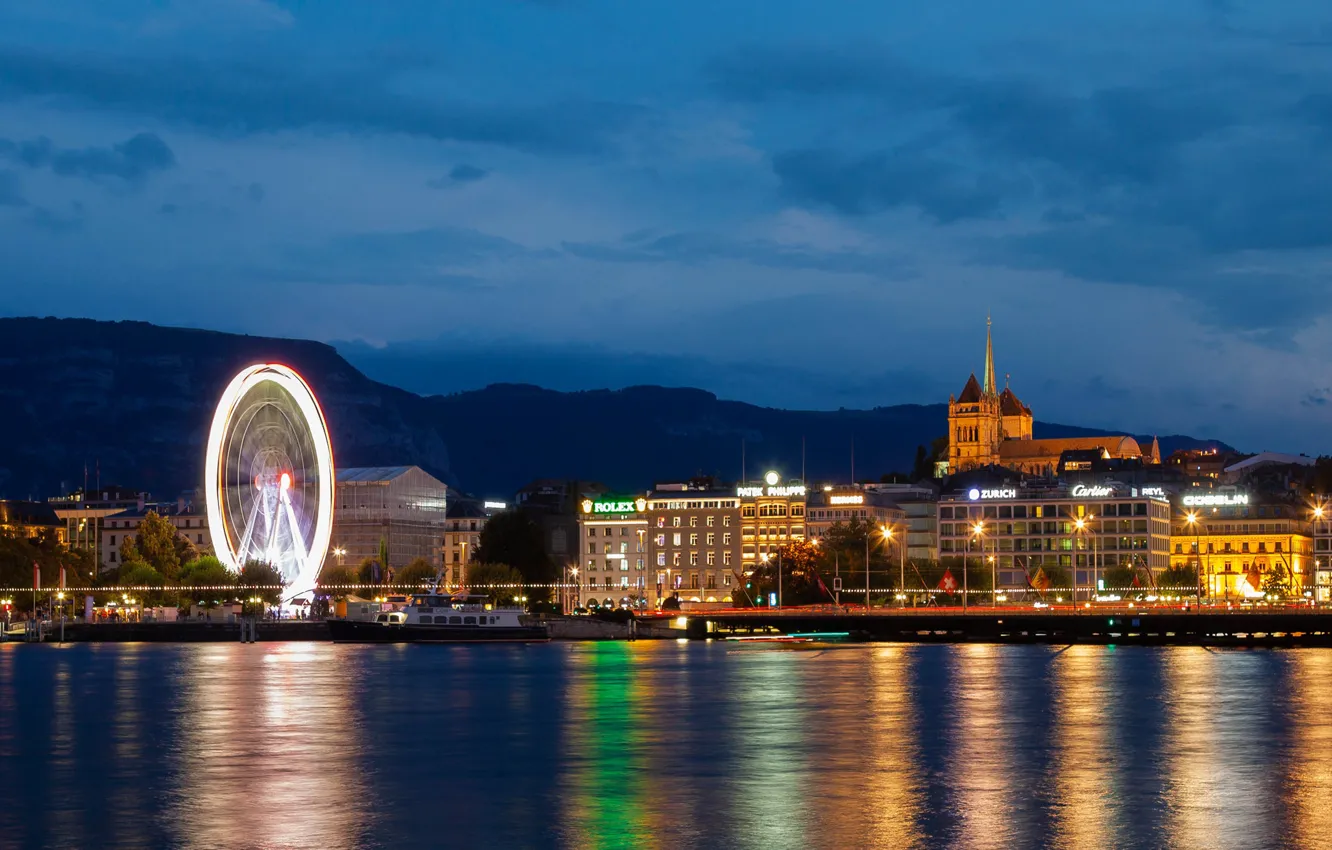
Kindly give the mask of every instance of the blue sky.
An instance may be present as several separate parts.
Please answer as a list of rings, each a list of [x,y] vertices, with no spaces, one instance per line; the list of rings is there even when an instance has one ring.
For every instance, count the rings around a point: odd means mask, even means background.
[[[0,2],[0,313],[124,318],[334,341],[373,375],[425,391],[461,389],[508,378],[568,389],[645,382],[695,385],[764,405],[828,408],[945,400],[981,364],[986,312],[993,313],[999,369],[1042,420],[1217,437],[1251,448],[1322,452],[1332,412],[1329,259],[1332,242],[1332,12],[1322,3],[941,1],[927,4],[577,0],[291,3],[260,0]]]

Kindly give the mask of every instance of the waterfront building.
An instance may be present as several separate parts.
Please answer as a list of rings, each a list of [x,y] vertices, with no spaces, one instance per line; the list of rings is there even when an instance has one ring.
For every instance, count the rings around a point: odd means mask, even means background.
[[[917,563],[929,563],[939,561],[937,509],[940,492],[938,485],[932,482],[919,482],[912,484],[885,483],[865,485],[866,490],[885,495],[905,513],[903,521],[907,528],[907,559]]]
[[[685,483],[659,484],[647,496],[650,529],[648,535],[648,555],[658,600],[678,594],[681,602],[724,605],[732,603],[743,584],[741,497],[735,488],[725,487],[709,478]]]
[[[808,494],[806,534],[810,540],[821,540],[834,525],[853,521],[868,522],[877,527],[891,527],[896,535],[906,529],[906,513],[884,492],[854,485],[831,485]]]
[[[444,583],[453,588],[465,584],[466,566],[474,561],[481,533],[491,516],[507,509],[507,502],[495,500],[485,500],[460,496],[448,498],[442,556],[445,567]]]
[[[781,546],[789,542],[806,538],[807,488],[803,481],[784,481],[777,471],[768,471],[761,482],[742,482],[734,491],[740,502],[742,575],[748,575],[764,557],[774,555]]]
[[[1295,596],[1313,588],[1319,578],[1308,575],[1315,570],[1315,520],[1307,506],[1225,485],[1215,489],[1192,488],[1177,495],[1171,534],[1171,565],[1177,567],[1191,567],[1199,571],[1203,586],[1212,600],[1221,601],[1262,597],[1269,578],[1284,578]]]
[[[53,509],[43,502],[11,500],[0,500],[0,532],[12,536],[30,539],[50,535],[62,543],[67,543],[66,526]]]
[[[607,489],[603,484],[576,480],[543,478],[536,479],[517,492],[515,499],[516,507],[526,512],[540,526],[544,551],[554,564],[577,566],[579,553],[581,504],[586,497],[606,493]]]
[[[441,564],[442,542],[446,524],[447,486],[417,466],[391,467],[339,468],[336,473],[333,524],[330,548],[348,567],[357,568],[365,559],[378,559],[382,540],[387,544],[389,570],[397,570],[419,557],[438,568]]]
[[[586,496],[580,502],[579,527],[580,553],[577,565],[568,568],[566,579],[574,588],[574,596],[581,607],[629,607],[641,609],[657,607],[659,597],[658,589],[648,581],[648,501],[643,495],[594,493]]]
[[[1321,603],[1332,602],[1332,499],[1325,495],[1315,496],[1314,505],[1309,508],[1309,518],[1314,543],[1315,599]]]
[[[1098,451],[1107,459],[1142,458],[1149,463],[1160,464],[1159,445],[1155,440],[1146,452],[1132,436],[1120,435],[1039,440],[1033,438],[1033,412],[1007,386],[1001,391],[997,388],[990,322],[987,318],[987,336],[983,383],[971,374],[961,393],[949,399],[948,424],[948,459],[939,471],[943,475],[992,466],[1002,466],[1029,474],[1053,477],[1059,468],[1061,455],[1068,451]]]
[[[1152,577],[1169,566],[1171,535],[1171,506],[1163,488],[1137,488],[1110,481],[1093,484],[1068,485],[1058,482],[1003,483],[992,486],[973,486],[944,495],[937,504],[941,561],[955,563],[966,557],[970,569],[992,570],[1000,589],[1027,588],[1039,570],[1066,576],[1085,593],[1111,567],[1133,568],[1144,586],[1151,585]]]
[[[47,503],[65,524],[66,543],[70,548],[91,552],[94,562],[100,565],[103,561],[101,546],[105,521],[108,517],[126,510],[138,507],[146,502],[149,494],[114,485],[110,485],[93,492],[79,490],[64,496],[48,498]]]
[[[100,572],[110,572],[120,569],[120,548],[126,538],[135,537],[138,529],[149,512],[154,512],[167,521],[202,554],[210,554],[213,550],[206,509],[183,497],[172,503],[143,503],[107,516],[102,521],[99,568]]]

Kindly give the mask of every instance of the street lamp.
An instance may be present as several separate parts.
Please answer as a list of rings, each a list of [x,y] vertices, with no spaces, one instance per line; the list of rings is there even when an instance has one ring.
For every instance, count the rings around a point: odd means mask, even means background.
[[[1201,520],[1197,512],[1188,512],[1185,518],[1186,524],[1194,530],[1195,536],[1195,554],[1197,554],[1198,584],[1198,599],[1199,605],[1201,608],[1203,593],[1203,577],[1201,553],[1199,534],[1199,527]]]
[[[963,607],[965,610],[968,606],[968,595],[969,591],[968,580],[968,566],[970,546],[973,539],[981,538],[982,553],[983,551],[983,540],[984,528],[983,521],[978,520],[974,525],[970,527],[971,534],[967,537],[966,551],[964,555],[963,572]]]
[[[898,600],[905,606],[905,540],[895,538],[895,529],[888,526],[881,526],[881,533],[886,541],[892,541],[897,545],[899,552],[899,573]]]

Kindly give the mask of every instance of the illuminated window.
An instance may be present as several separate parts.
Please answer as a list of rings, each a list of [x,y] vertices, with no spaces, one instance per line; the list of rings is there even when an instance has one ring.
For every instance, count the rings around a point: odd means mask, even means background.
[[[715,516],[709,515],[706,520],[706,525],[713,528],[715,520]]]

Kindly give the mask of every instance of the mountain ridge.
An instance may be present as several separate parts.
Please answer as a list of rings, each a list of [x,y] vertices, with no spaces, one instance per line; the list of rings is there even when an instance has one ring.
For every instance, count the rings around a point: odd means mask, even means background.
[[[150,491],[160,499],[199,485],[205,436],[218,395],[238,369],[256,362],[284,362],[301,372],[321,400],[333,439],[335,463],[342,466],[416,464],[459,489],[505,497],[535,477],[597,479],[616,489],[640,489],[658,481],[707,473],[730,479],[772,468],[797,476],[802,459],[811,480],[850,478],[853,454],[856,478],[909,470],[917,445],[927,445],[946,430],[946,404],[899,404],[860,410],[787,410],[722,399],[706,389],[645,385],[564,392],[521,383],[492,383],[480,389],[424,397],[369,378],[327,343],[136,322],[51,318],[0,318],[0,446],[0,496],[45,498],[78,487],[86,463],[89,482],[117,483]],[[1037,422],[1037,437],[1093,435],[1107,430]],[[1186,445],[1224,445],[1185,436],[1162,437],[1162,452]]]

